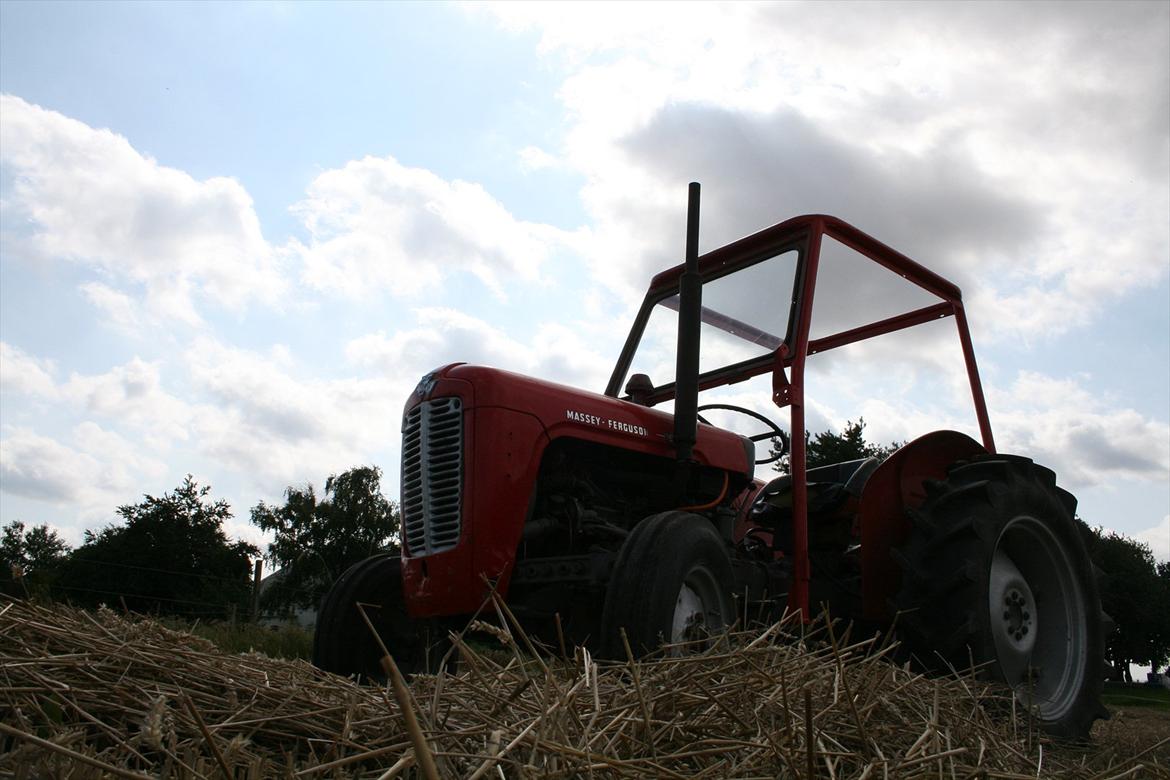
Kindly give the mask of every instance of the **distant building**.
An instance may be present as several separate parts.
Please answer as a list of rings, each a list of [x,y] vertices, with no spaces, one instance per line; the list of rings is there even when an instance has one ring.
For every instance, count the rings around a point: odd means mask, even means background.
[[[284,570],[278,570],[262,578],[260,585],[260,614],[259,621],[261,625],[276,626],[294,624],[307,629],[311,629],[315,627],[317,616],[317,606],[303,608],[295,607],[288,607],[277,609],[265,607],[266,597],[272,590],[283,586]]]

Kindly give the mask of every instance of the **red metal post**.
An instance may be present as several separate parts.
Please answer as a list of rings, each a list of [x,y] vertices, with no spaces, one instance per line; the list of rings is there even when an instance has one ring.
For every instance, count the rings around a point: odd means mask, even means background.
[[[990,454],[996,452],[988,413],[974,353],[973,345],[962,301],[955,301],[954,306],[954,315],[958,330],[977,418],[984,446]]]
[[[810,571],[808,550],[807,497],[807,467],[805,437],[804,372],[807,355],[821,242],[824,226],[819,218],[811,225],[805,262],[795,338],[795,352],[791,365],[790,415],[791,445],[790,461],[792,485],[794,570],[792,589],[789,596],[789,607],[800,610],[804,621],[812,620],[809,605],[809,589]]]

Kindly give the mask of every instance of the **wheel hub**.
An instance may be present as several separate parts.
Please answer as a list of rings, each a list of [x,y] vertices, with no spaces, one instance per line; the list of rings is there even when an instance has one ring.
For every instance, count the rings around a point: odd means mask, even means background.
[[[675,643],[693,641],[704,638],[706,634],[706,620],[703,602],[699,595],[689,586],[685,584],[681,587],[678,597],[672,624],[672,634],[671,641]]]
[[[1033,629],[1033,615],[1027,598],[1017,588],[1012,588],[1004,595],[1004,610],[1002,614],[1005,632],[1017,642],[1021,642]]]
[[[999,548],[993,557],[990,575],[989,603],[994,640],[1000,662],[1006,681],[1013,685],[1023,682],[1027,676],[1038,634],[1036,603],[1032,590],[1018,567],[1005,550]]]

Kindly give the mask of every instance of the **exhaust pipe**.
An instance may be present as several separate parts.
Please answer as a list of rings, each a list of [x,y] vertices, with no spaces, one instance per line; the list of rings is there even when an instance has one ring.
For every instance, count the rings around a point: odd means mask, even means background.
[[[702,285],[698,269],[698,255],[697,248],[699,221],[700,183],[690,182],[688,190],[688,206],[685,267],[679,283],[678,334],[676,366],[674,416],[674,439],[677,461],[691,462],[697,435],[697,414]]]

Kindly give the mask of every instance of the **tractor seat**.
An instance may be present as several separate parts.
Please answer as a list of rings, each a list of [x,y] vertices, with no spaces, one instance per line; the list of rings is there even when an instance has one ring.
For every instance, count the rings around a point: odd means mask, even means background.
[[[878,459],[871,457],[807,470],[808,485],[807,506],[809,549],[829,547],[840,550],[852,542],[852,522],[841,522],[850,518],[846,511],[851,501],[857,501],[867,480],[881,463]],[[749,515],[753,523],[772,532],[772,548],[788,555],[793,554],[793,530],[792,481],[790,475],[782,475],[768,483],[761,491],[752,506]]]
[[[808,469],[806,473],[809,487],[808,514],[812,515],[834,510],[849,496],[859,498],[866,482],[881,463],[877,458],[870,457]],[[751,510],[752,515],[762,514],[772,509],[791,508],[792,475],[781,475],[768,483],[758,495]]]

